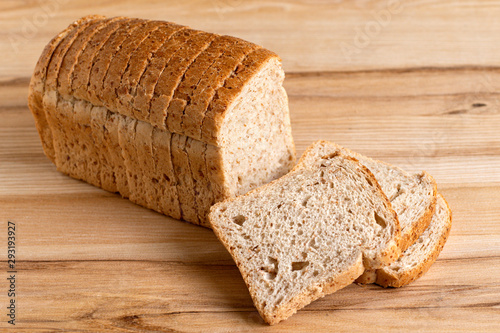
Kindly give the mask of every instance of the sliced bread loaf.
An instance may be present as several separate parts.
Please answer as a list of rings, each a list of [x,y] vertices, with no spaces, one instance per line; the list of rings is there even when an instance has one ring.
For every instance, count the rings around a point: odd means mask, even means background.
[[[402,253],[398,260],[383,268],[376,270],[376,283],[385,287],[400,287],[408,284],[416,280],[429,270],[430,266],[435,262],[439,254],[442,250],[450,232],[452,221],[452,213],[446,201],[442,195],[438,194],[437,202],[435,212],[428,227],[415,243],[408,248],[404,253]]]
[[[366,268],[375,269],[385,266],[394,261],[400,254],[398,244],[400,229],[397,216],[371,172],[356,160],[337,153],[319,157],[315,161],[293,171],[284,176],[245,195],[224,201],[213,206],[209,215],[209,220],[215,233],[234,259],[245,281],[256,308],[267,323],[274,324],[285,319],[312,301],[346,286],[353,282]]]
[[[45,152],[61,172],[129,198],[133,202],[177,218],[206,226],[209,207],[215,202],[244,193],[287,173],[295,165],[295,150],[291,133],[287,96],[283,86],[284,74],[279,57],[272,52],[252,43],[233,37],[204,32],[167,22],[136,19],[89,16],[77,21],[52,40],[41,55],[30,84],[29,105],[35,118]]]

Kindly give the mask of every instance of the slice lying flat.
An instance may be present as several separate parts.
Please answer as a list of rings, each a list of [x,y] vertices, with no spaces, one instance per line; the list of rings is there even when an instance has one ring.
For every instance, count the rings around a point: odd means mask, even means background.
[[[429,226],[416,242],[412,245],[402,254],[398,260],[388,266],[376,271],[376,283],[385,287],[400,287],[410,283],[417,279],[429,270],[430,266],[435,262],[447,239],[451,228],[452,220],[452,213],[447,203],[442,195],[438,194],[436,209]]]
[[[314,163],[321,156],[338,152],[356,159],[370,170],[374,175],[382,189],[389,199],[393,208],[397,213],[401,228],[400,250],[403,252],[416,241],[428,226],[430,222],[435,209],[437,189],[435,180],[427,173],[423,172],[412,174],[408,173],[400,168],[387,163],[375,160],[357,153],[331,142],[325,141],[318,141],[313,144],[306,150],[297,164],[296,168],[300,168]],[[362,283],[374,283],[376,279],[375,271],[367,270],[363,275],[358,278],[357,282]]]
[[[398,244],[400,233],[399,223],[395,212],[371,172],[353,158],[334,153],[317,158],[306,166],[294,170],[281,178],[241,196],[217,204],[212,207],[209,219],[215,233],[233,257],[245,281],[256,308],[267,323],[273,324],[285,319],[314,300],[350,284],[367,269],[374,269],[387,266],[400,256]]]

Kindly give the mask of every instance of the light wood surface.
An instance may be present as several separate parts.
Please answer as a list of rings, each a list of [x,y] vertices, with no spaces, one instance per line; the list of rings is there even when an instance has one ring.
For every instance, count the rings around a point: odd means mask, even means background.
[[[156,332],[169,331],[192,332],[276,331],[287,332],[421,331],[426,332],[463,331],[500,332],[500,47],[500,1],[406,1],[396,2],[364,0],[348,1],[266,1],[221,0],[207,1],[75,1],[59,0],[25,1],[12,0],[0,2],[0,208],[0,308],[0,330],[13,331],[7,323],[7,220],[16,222],[17,270],[17,330],[21,332]],[[201,29],[242,37],[270,48],[281,55],[287,75],[285,86],[289,94],[293,131],[299,155],[313,140],[326,139],[414,171],[425,169],[433,175],[453,211],[453,225],[449,240],[438,260],[422,278],[407,287],[395,289],[353,285],[317,301],[276,326],[267,327],[256,312],[236,266],[210,230],[174,220],[135,205],[114,195],[60,174],[44,155],[26,100],[29,78],[43,46],[72,20],[90,13],[133,16],[169,20]],[[367,42],[358,38],[366,28],[372,29]]]

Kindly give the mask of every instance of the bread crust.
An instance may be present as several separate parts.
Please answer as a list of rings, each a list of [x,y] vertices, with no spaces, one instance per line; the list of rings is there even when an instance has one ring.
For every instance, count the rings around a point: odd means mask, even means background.
[[[75,64],[77,62],[80,55],[86,46],[89,40],[104,26],[109,22],[109,19],[102,18],[94,21],[87,26],[75,39],[64,56],[62,62],[57,79],[57,91],[66,99],[70,98],[72,93],[71,84],[71,80]]]
[[[180,111],[179,124],[179,128],[182,130],[184,126],[183,122],[187,106],[192,102],[194,90],[198,89],[201,81],[204,77],[206,73],[214,64],[219,57],[223,54],[225,49],[230,48],[234,42],[234,40],[225,36],[217,35],[212,41],[210,45],[202,52],[198,56],[186,72],[183,80],[180,84],[178,89],[174,95],[174,101],[170,104],[183,109]]]
[[[187,68],[177,86],[171,99],[168,104],[167,115],[167,125],[170,131],[180,133],[182,125],[182,118],[186,105],[190,102],[192,91],[196,88],[203,76],[208,66],[214,61],[217,56],[217,50],[222,50],[230,46],[230,43],[221,36],[214,34],[210,36],[210,41]]]
[[[174,133],[172,136],[172,160],[174,167],[174,172],[177,182],[177,189],[181,210],[182,219],[191,222],[195,224],[199,224],[198,215],[194,204],[196,201],[194,191],[194,186],[188,157],[185,146],[186,146],[187,137]]]
[[[153,127],[148,123],[138,120],[136,130],[136,138],[135,145],[137,148],[137,165],[140,169],[137,173],[142,176],[141,179],[142,196],[142,200],[145,204],[145,207],[158,211],[159,207],[158,201],[155,199],[158,197],[157,186],[157,180],[155,177],[155,164],[153,160],[153,150],[152,145],[153,133]]]
[[[440,200],[444,202],[447,217],[446,218],[445,225],[440,235],[439,240],[433,247],[424,260],[419,262],[419,264],[412,268],[396,272],[387,268],[378,269],[376,283],[381,286],[386,287],[401,287],[414,281],[427,272],[436,260],[443,248],[448,238],[451,229],[452,221],[452,212],[445,198],[440,194],[438,194]]]
[[[42,98],[42,107],[45,111],[45,119],[50,131],[53,143],[52,146],[54,150],[54,163],[59,167],[63,167],[64,162],[62,159],[64,147],[57,142],[61,141],[60,137],[64,136],[64,129],[60,128],[56,126],[60,118],[62,122],[66,121],[60,117],[64,115],[58,112],[58,102],[59,96],[57,92],[57,80],[63,59],[66,53],[77,36],[89,25],[94,21],[101,18],[99,16],[88,16],[78,21],[77,26],[69,31],[62,39],[53,52],[50,61],[47,65],[46,75],[44,85],[44,92]],[[54,113],[48,113],[47,110],[54,110]]]
[[[108,153],[111,159],[113,169],[114,179],[116,183],[116,189],[124,198],[128,198],[130,196],[130,192],[125,163],[122,152],[122,148],[119,143],[119,137],[118,128],[120,119],[122,115],[108,111],[106,117],[106,121],[104,125],[105,130],[103,138],[107,148],[108,148]]]
[[[96,150],[94,143],[94,139],[92,131],[91,118],[92,104],[82,100],[75,100],[73,118],[78,129],[77,133],[74,134],[79,136],[77,137],[81,147],[85,147],[88,149],[82,149],[82,158],[77,163],[82,163],[84,172],[76,178],[81,180],[84,176],[86,181],[95,186],[101,186],[101,180],[100,171],[101,173],[99,154]]]
[[[130,33],[128,38],[123,42],[118,51],[112,59],[109,65],[108,71],[104,79],[103,84],[102,101],[107,108],[111,110],[116,110],[117,108],[119,98],[116,90],[120,84],[124,73],[129,64],[131,56],[148,36],[154,31],[158,29],[162,22],[158,21],[146,21],[136,29]],[[133,115],[130,109],[125,109],[123,114],[127,116]]]
[[[172,104],[174,95],[186,72],[190,66],[198,56],[202,52],[209,46],[216,35],[211,33],[197,32],[188,39],[187,43],[180,47],[164,69],[155,88],[153,100],[151,104],[151,123],[162,128],[168,129],[170,132],[175,133],[184,134],[177,130],[178,126],[177,122],[179,115],[182,111],[182,107],[176,107],[176,103]]]
[[[180,203],[176,186],[176,181],[171,156],[171,147],[172,133],[153,127],[153,157],[156,167],[156,178],[158,181],[159,187],[162,192],[158,197],[158,201],[160,212],[177,219],[181,219]]]
[[[88,148],[94,150],[99,157],[100,182],[103,189],[113,193],[117,191],[117,187],[112,163],[105,138],[105,126],[107,115],[107,109],[101,106],[92,106],[90,111],[93,142],[93,146]]]
[[[90,100],[89,90],[90,76],[92,69],[95,64],[97,55],[103,46],[122,24],[129,21],[129,18],[121,17],[116,17],[108,21],[105,26],[94,35],[80,55],[73,71],[72,85],[73,95],[78,98],[88,101]]]
[[[153,31],[138,47],[131,55],[126,69],[122,76],[120,85],[116,90],[118,97],[116,105],[118,112],[122,114],[127,114],[139,120],[147,121],[147,115],[141,112],[135,108],[133,103],[136,93],[138,85],[152,59],[165,43],[167,43],[172,35],[177,31],[186,27],[172,23],[167,23],[163,22],[159,26],[157,30]]]
[[[114,58],[121,48],[122,43],[137,29],[141,26],[145,24],[145,20],[135,19],[130,19],[128,22],[123,22],[119,27],[103,45],[96,55],[95,60],[90,73],[88,90],[89,94],[89,100],[93,105],[100,106],[104,105],[103,101],[105,100],[104,89],[104,81],[108,74],[108,70],[112,60]]]
[[[134,100],[134,108],[144,115],[142,117],[152,124],[154,124],[151,120],[152,118],[151,101],[154,95],[156,85],[158,84],[158,81],[170,60],[178,49],[189,40],[191,35],[198,33],[198,31],[186,27],[180,29],[173,34],[162,46],[155,54],[139,82]],[[164,129],[166,128],[161,122],[157,127]]]
[[[72,23],[64,30],[53,38],[45,47],[35,66],[33,74],[31,78],[29,88],[28,105],[34,116],[36,127],[40,137],[45,155],[55,164],[55,155],[52,131],[48,123],[46,112],[43,106],[43,97],[45,89],[46,73],[47,75],[48,66],[52,60],[53,54],[65,36],[78,26],[82,20],[88,19],[85,17]]]

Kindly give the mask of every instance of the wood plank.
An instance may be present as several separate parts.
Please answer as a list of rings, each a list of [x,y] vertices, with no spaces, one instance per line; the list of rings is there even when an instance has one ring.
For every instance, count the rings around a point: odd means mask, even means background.
[[[339,325],[345,329],[361,330],[371,323],[380,329],[409,329],[421,327],[434,331],[446,329],[459,329],[474,315],[481,331],[493,331],[498,323],[492,321],[492,316],[499,313],[498,302],[492,302],[491,296],[500,293],[500,257],[477,260],[438,261],[425,276],[410,286],[399,289],[382,289],[376,286],[365,287],[353,285],[311,304],[288,320],[274,327],[265,327],[252,305],[251,300],[237,269],[232,265],[213,265],[157,262],[148,260],[128,261],[81,261],[39,262],[23,261],[18,268],[18,278],[24,283],[19,288],[19,301],[24,307],[19,309],[20,324],[26,328],[35,327],[48,330],[79,328],[85,330],[115,329],[195,331],[206,330],[215,324],[222,330],[228,330],[235,325],[251,328],[281,331],[296,329],[303,331],[314,329],[330,329]],[[484,264],[490,267],[491,279],[488,284],[477,283],[478,271]],[[2,304],[6,296],[1,295]]]
[[[472,65],[487,66],[499,66],[498,47],[500,43],[500,34],[490,32],[499,31],[500,2],[496,0],[461,2],[447,0],[436,3],[423,0],[395,1],[295,1],[275,0],[263,2],[259,1],[220,0],[208,2],[195,0],[181,2],[153,0],[142,2],[140,7],[135,2],[128,0],[117,5],[113,2],[98,2],[91,8],[94,13],[111,16],[122,15],[167,20],[214,32],[233,35],[255,42],[271,49],[281,55],[287,72],[360,70],[365,69],[431,67],[452,67]],[[0,13],[0,49],[7,50],[0,66],[0,73],[8,77],[29,76],[41,51],[50,38],[67,26],[70,22],[89,12],[87,2],[82,0],[67,2],[59,6],[57,0],[51,0],[42,4],[35,2],[2,2]]]

